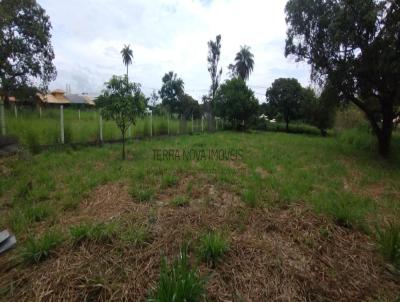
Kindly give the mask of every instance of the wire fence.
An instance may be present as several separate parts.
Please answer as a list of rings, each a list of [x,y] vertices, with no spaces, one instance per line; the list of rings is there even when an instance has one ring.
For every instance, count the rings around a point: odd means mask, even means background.
[[[117,141],[122,140],[122,135],[115,122],[104,120],[99,113],[99,110],[92,108],[66,108],[62,106],[47,108],[36,108],[11,105],[5,108],[4,104],[0,104],[0,120],[1,134],[18,138],[20,144],[27,145],[50,146],[64,144],[91,144]],[[223,130],[223,122],[216,118],[210,120],[205,117],[199,118],[183,118],[176,115],[155,115],[148,113],[138,118],[135,124],[128,128],[126,135],[127,140],[132,139],[170,135],[175,135],[192,134],[219,130]]]

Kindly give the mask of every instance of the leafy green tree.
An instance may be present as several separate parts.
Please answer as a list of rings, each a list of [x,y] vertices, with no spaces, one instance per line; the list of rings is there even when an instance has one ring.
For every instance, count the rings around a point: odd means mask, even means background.
[[[201,113],[200,106],[197,100],[193,99],[193,97],[187,94],[184,94],[181,101],[180,112],[184,118],[189,119],[193,118],[197,119],[201,117]]]
[[[181,99],[184,94],[184,83],[182,79],[177,77],[177,74],[172,71],[165,74],[162,79],[162,86],[159,94],[162,100],[162,104],[168,108],[171,113],[180,113],[180,105]]]
[[[303,88],[303,99],[301,104],[302,112],[302,118],[307,122],[312,125],[316,127],[320,130],[322,136],[327,136],[327,129],[333,127],[336,108],[336,101],[335,90],[331,87],[327,85],[324,89],[320,97],[317,97],[314,91],[310,88]]]
[[[124,45],[123,50],[122,48],[121,53],[124,65],[126,65],[127,71],[126,76],[127,74],[127,79],[129,82],[128,73],[128,67],[131,63],[132,65],[133,57],[133,52],[129,45]]]
[[[105,83],[106,88],[103,91],[101,95],[97,98],[96,105],[100,108],[102,116],[107,120],[112,120],[116,122],[117,126],[121,132],[123,145],[122,152],[122,158],[125,159],[125,138],[126,132],[130,125],[134,125],[138,116],[144,113],[145,107],[145,98],[140,89],[140,84],[132,83],[128,82],[127,75],[123,77],[119,76],[113,76],[109,81]]]
[[[227,81],[221,85],[217,92],[214,106],[215,110],[219,117],[221,117],[231,122],[232,126],[239,130],[248,127],[253,118],[256,116],[258,109],[258,102],[254,95],[253,91],[247,87],[246,83],[240,78],[234,78]]]
[[[7,102],[10,94],[13,93],[21,87],[34,87],[39,79],[41,90],[47,90],[48,83],[56,78],[56,70],[53,63],[54,55],[53,49],[51,43],[51,24],[48,16],[45,11],[36,1],[26,0],[2,0],[0,3],[0,92]]]
[[[241,79],[245,81],[248,80],[250,75],[254,68],[254,56],[251,52],[249,46],[241,46],[240,50],[236,55],[235,59],[235,63],[228,66],[228,68],[230,71],[230,75],[233,77],[237,76],[241,78]]]
[[[281,114],[286,124],[286,131],[289,132],[289,125],[290,121],[297,119],[301,116],[301,106],[303,98],[303,89],[297,79],[291,78],[281,78],[274,81],[271,87],[267,90],[266,95],[267,100],[269,105],[276,110],[279,114]]]
[[[378,140],[380,154],[386,157],[389,153],[393,128],[393,120],[400,115],[400,37],[399,33],[400,23],[400,6],[398,1],[384,0],[340,0],[336,1],[316,0],[311,1],[299,0],[289,0],[285,9],[288,26],[285,55],[294,55],[297,61],[305,61],[312,66],[312,79],[321,83],[329,82],[337,91],[337,99],[344,103],[352,102],[364,112]]]

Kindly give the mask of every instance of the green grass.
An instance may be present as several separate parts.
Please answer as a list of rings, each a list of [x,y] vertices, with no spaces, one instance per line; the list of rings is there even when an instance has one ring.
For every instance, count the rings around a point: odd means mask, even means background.
[[[331,216],[336,224],[343,227],[350,228],[357,227],[366,231],[368,231],[368,225],[366,221],[366,217],[368,213],[372,213],[374,209],[373,203],[367,199],[358,197],[350,193],[343,193],[329,192],[323,197],[321,195],[315,199],[314,203],[317,210],[323,213],[325,213]]]
[[[122,241],[129,245],[135,246],[138,247],[144,246],[151,243],[152,238],[151,237],[151,233],[149,227],[144,225],[134,225],[132,226],[131,226],[121,234],[121,237]]]
[[[242,199],[244,203],[250,207],[255,207],[257,204],[257,196],[255,191],[251,189],[245,189],[242,194]]]
[[[47,108],[42,110],[42,117],[40,118],[38,110],[31,108],[20,107],[18,111],[17,119],[12,108],[7,109],[5,113],[7,134],[18,137],[20,141],[29,150],[35,154],[41,150],[40,145],[50,145],[60,143],[60,108]],[[64,108],[65,143],[76,143],[93,142],[99,140],[99,113],[93,108],[81,110],[79,120],[78,109],[70,108]],[[138,119],[136,123],[127,132],[127,138],[149,137],[151,133],[150,130],[150,116],[143,116]],[[121,133],[113,121],[109,121],[103,120],[103,140],[112,140],[121,139]],[[168,124],[166,116],[153,116],[153,135],[168,135]],[[170,135],[176,135],[179,131],[181,134],[191,132],[191,122],[187,124],[185,128],[178,131],[179,125],[179,120],[173,118],[169,120],[169,131]],[[195,126],[194,130],[199,133],[201,129],[198,121],[194,121]]]
[[[63,236],[59,233],[54,231],[48,231],[43,235],[39,237],[29,237],[26,242],[24,247],[21,253],[21,256],[24,262],[36,264],[50,257],[56,247],[57,247],[61,244],[63,240]]]
[[[205,279],[200,277],[196,269],[190,267],[186,251],[181,251],[178,259],[169,267],[165,259],[162,260],[161,269],[159,280],[155,289],[148,301],[157,302],[186,301],[190,301],[194,302],[199,301],[204,301],[205,289]]]
[[[201,261],[203,261],[212,266],[215,266],[218,261],[222,259],[222,258],[229,250],[229,242],[225,235],[219,232],[209,232],[200,236],[198,246],[198,256]]]
[[[117,233],[117,227],[115,223],[82,223],[75,226],[70,227],[70,233],[72,240],[73,244],[76,245],[81,243],[85,241],[90,241],[104,243],[112,243],[113,239]]]
[[[177,184],[178,183],[178,179],[176,175],[172,174],[167,174],[162,177],[161,186],[164,188],[171,187]]]
[[[26,234],[34,232],[38,228],[50,229],[64,215],[73,215],[82,201],[91,196],[94,189],[108,183],[134,184],[130,193],[139,201],[151,201],[165,190],[173,192],[172,199],[182,195],[189,199],[195,193],[208,194],[202,186],[206,183],[215,187],[216,191],[229,192],[242,198],[248,206],[271,207],[294,203],[310,205],[321,215],[326,215],[340,225],[368,231],[374,225],[380,225],[388,218],[400,217],[400,207],[398,200],[400,189],[400,136],[395,134],[393,142],[393,158],[384,161],[372,150],[360,148],[334,137],[323,138],[318,136],[265,132],[237,133],[226,131],[212,134],[187,135],[131,142],[127,143],[127,161],[120,161],[121,144],[105,145],[101,147],[86,147],[45,150],[29,158],[19,157],[9,158],[3,162],[4,172],[2,167],[0,178],[0,194],[1,204],[0,229],[7,228],[16,233],[22,245],[26,242]],[[206,160],[197,161],[185,160],[154,160],[153,149],[192,149],[242,149],[243,158],[238,161],[241,167],[229,166],[220,161]],[[179,188],[179,181],[187,175],[192,176],[187,187]],[[86,112],[88,120],[95,112]],[[260,175],[259,170],[265,171],[265,176]]]
[[[389,223],[385,228],[381,229],[378,228],[376,233],[377,237],[377,242],[380,250],[385,259],[386,260],[394,264],[398,268],[400,269],[400,224]]]
[[[189,205],[190,203],[190,201],[187,196],[179,195],[180,196],[176,196],[172,201],[171,199],[171,205],[175,206],[176,207],[184,207]]]
[[[136,185],[131,189],[130,193],[133,198],[139,202],[150,202],[154,195],[154,189],[148,187],[144,185]]]

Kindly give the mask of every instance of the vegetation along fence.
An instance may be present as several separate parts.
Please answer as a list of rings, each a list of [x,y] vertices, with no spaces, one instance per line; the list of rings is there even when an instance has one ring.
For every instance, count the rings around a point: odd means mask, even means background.
[[[0,103],[0,118],[1,134],[18,138],[20,143],[29,147],[40,146],[47,146],[63,144],[91,144],[116,141],[121,140],[122,136],[114,121],[108,121],[104,120],[96,109],[88,109],[66,108],[62,106],[51,108],[42,108],[36,109],[29,107],[20,107],[10,106],[6,108]],[[204,117],[199,119],[189,118],[182,118],[176,115],[164,115],[160,116],[147,113],[142,116],[126,131],[126,139],[132,139],[164,135],[174,135],[198,133],[223,129],[224,125],[223,121],[215,118],[210,124]]]

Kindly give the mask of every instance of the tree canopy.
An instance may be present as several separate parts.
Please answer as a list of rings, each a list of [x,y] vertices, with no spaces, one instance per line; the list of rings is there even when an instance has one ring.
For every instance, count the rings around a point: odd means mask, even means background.
[[[215,41],[210,40],[208,43],[208,55],[207,59],[208,65],[208,70],[210,74],[211,80],[211,85],[210,90],[211,100],[213,103],[215,96],[216,92],[219,86],[220,79],[222,74],[222,68],[219,69],[218,65],[219,63],[221,51],[221,35],[217,35]]]
[[[127,69],[127,79],[128,77],[128,67],[131,63],[132,65],[133,57],[133,52],[129,45],[124,45],[123,50],[122,48],[121,53],[123,61],[123,62]]]
[[[322,84],[328,83],[336,88],[337,94],[337,99],[343,102],[352,102],[364,112],[370,124],[378,139],[380,154],[387,156],[389,152],[394,118],[400,115],[399,109],[400,99],[400,5],[398,1],[384,0],[343,0],[337,1],[315,0],[311,1],[297,0],[289,0],[286,6],[286,20],[288,27],[285,51],[285,56],[294,55],[297,61],[305,61],[312,66],[312,79]]]
[[[240,77],[244,81],[248,80],[250,75],[254,68],[254,56],[251,52],[249,46],[241,46],[240,51],[236,54],[235,59],[235,63],[228,66],[228,68],[230,71],[232,77],[236,76]]]
[[[7,99],[10,93],[13,93],[21,87],[40,87],[43,91],[47,89],[48,83],[56,77],[56,70],[53,64],[54,54],[51,42],[51,24],[48,16],[45,11],[36,1],[26,0],[1,0],[0,5],[0,82],[1,89],[0,94]]]
[[[282,117],[286,124],[286,131],[289,131],[289,125],[290,121],[294,120],[300,117],[301,111],[301,106],[303,99],[303,89],[297,79],[291,78],[279,78],[273,82],[272,86],[267,90],[266,94],[266,98],[269,105],[274,108],[276,112],[280,113]]]
[[[246,83],[240,78],[234,78],[227,81],[221,85],[217,92],[214,105],[217,115],[231,122],[232,126],[239,130],[248,127],[250,122],[255,116],[258,110],[258,102],[254,95],[253,91],[247,87]]]
[[[166,106],[171,113],[180,113],[180,101],[184,94],[184,83],[182,79],[178,78],[177,74],[172,71],[170,71],[163,76],[162,81],[162,86],[159,92],[160,98],[161,96],[163,106]]]
[[[125,158],[125,134],[130,125],[134,125],[138,116],[144,113],[146,100],[140,89],[140,85],[135,83],[130,83],[127,78],[127,76],[113,76],[109,81],[105,83],[105,88],[102,93],[97,99],[96,106],[100,108],[102,116],[106,119],[115,121],[122,134],[123,142],[123,146],[122,157]]]

